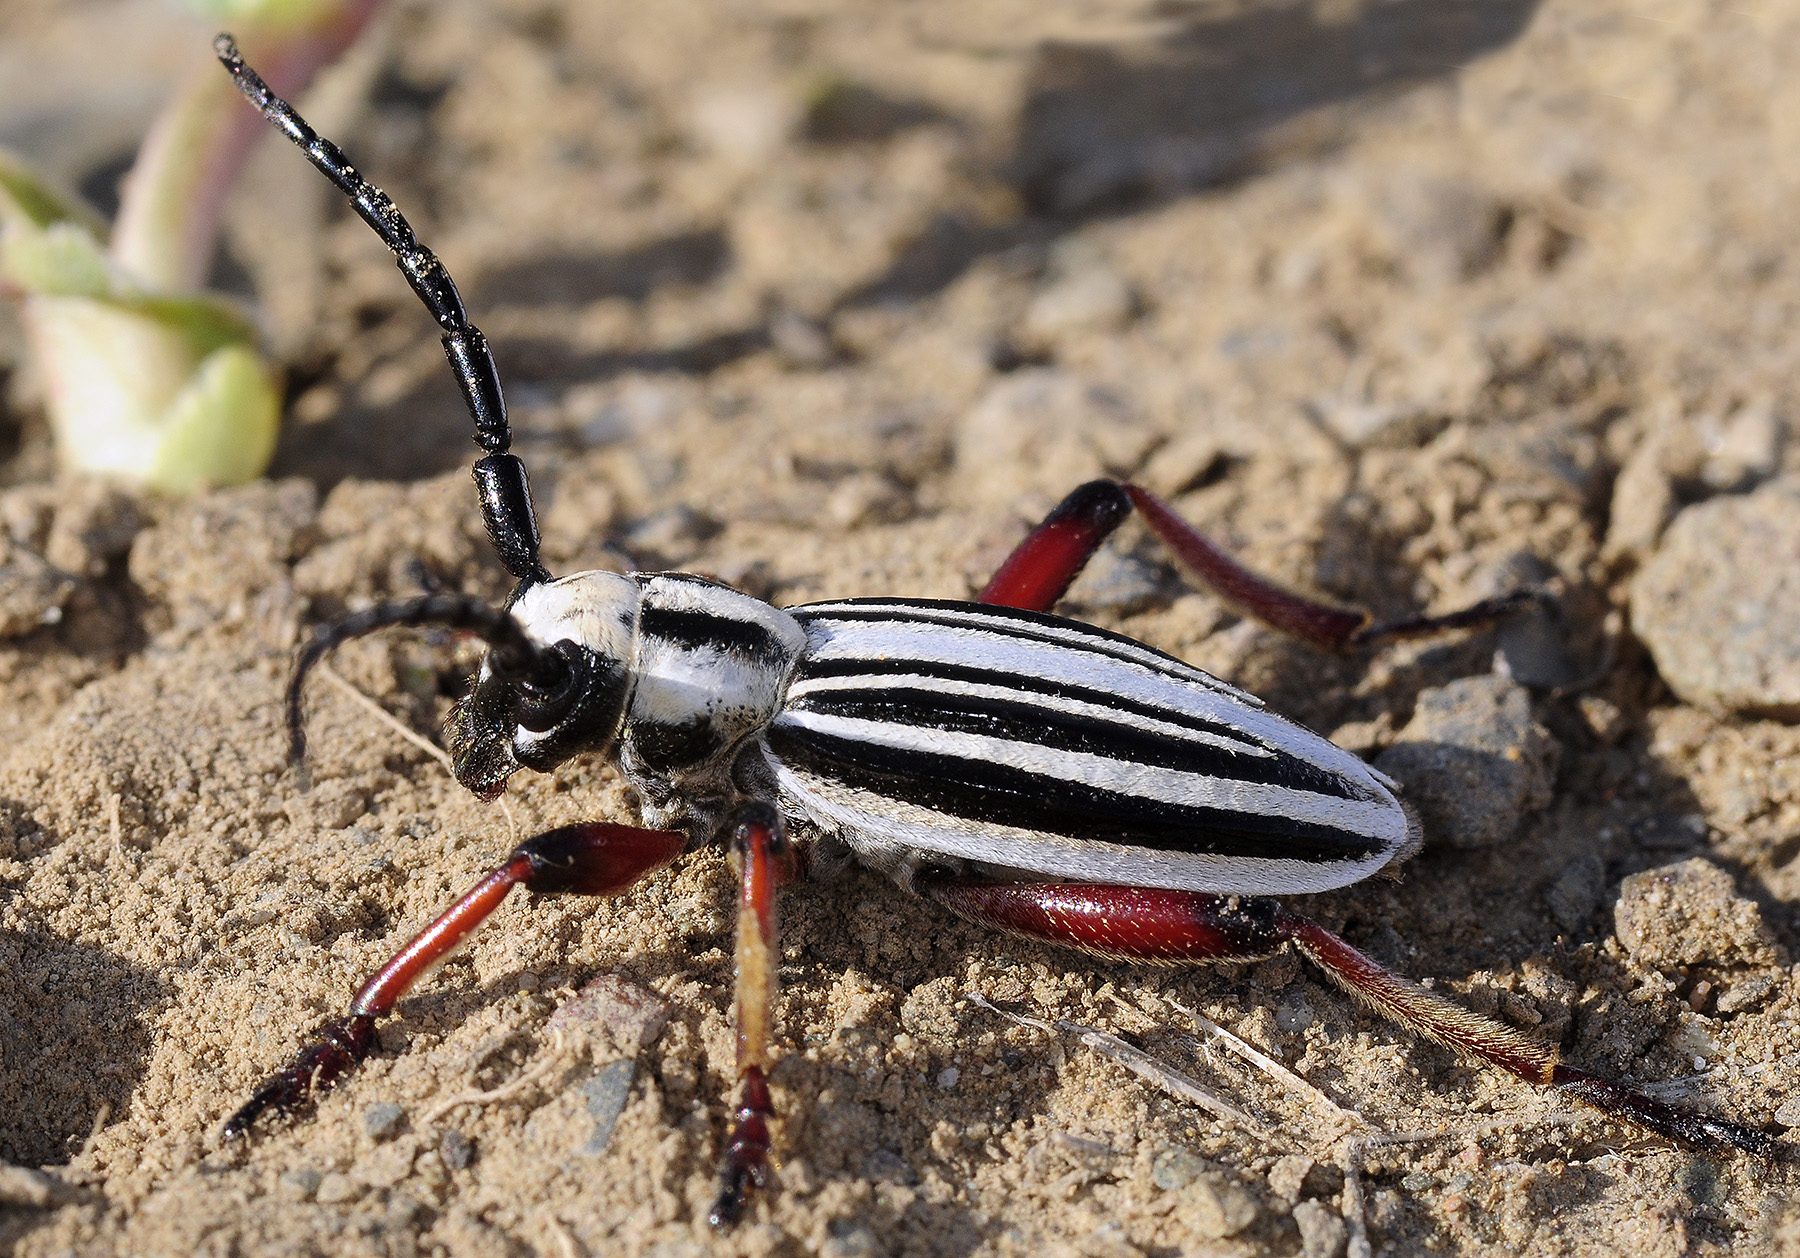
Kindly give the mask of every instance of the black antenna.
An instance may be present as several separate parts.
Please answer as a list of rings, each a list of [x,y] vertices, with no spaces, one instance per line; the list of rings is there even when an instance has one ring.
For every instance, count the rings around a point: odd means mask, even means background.
[[[511,677],[538,692],[553,691],[566,675],[567,665],[557,651],[544,649],[535,644],[508,610],[494,608],[477,597],[454,593],[437,593],[377,605],[346,616],[317,630],[299,655],[286,694],[286,711],[290,742],[290,763],[299,767],[304,761],[306,746],[302,701],[304,682],[310,671],[341,643],[387,628],[436,626],[473,633],[489,645],[488,665],[497,674]]]
[[[439,259],[416,239],[415,232],[387,194],[366,181],[331,140],[323,138],[244,61],[231,35],[222,33],[214,39],[214,51],[249,102],[303,151],[309,161],[349,198],[356,211],[394,253],[400,271],[443,330],[443,345],[475,426],[475,440],[488,453],[472,467],[486,530],[503,564],[519,581],[521,588],[551,579],[539,557],[540,538],[524,463],[509,452],[512,436],[496,365],[483,335],[469,320],[455,284]]]

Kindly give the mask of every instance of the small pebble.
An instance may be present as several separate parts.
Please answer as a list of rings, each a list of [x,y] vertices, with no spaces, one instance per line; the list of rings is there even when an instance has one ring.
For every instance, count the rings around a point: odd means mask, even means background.
[[[1275,1023],[1279,1030],[1289,1034],[1303,1032],[1314,1024],[1316,1017],[1303,989],[1294,989],[1283,995],[1274,1012]]]
[[[1495,675],[1465,678],[1419,694],[1413,717],[1392,745],[1377,758],[1375,766],[1401,783],[1405,798],[1419,810],[1427,841],[1460,849],[1489,846],[1509,838],[1525,816],[1549,804],[1560,746],[1547,729],[1533,719],[1529,693],[1515,681]]]
[[[323,1176],[317,1169],[309,1167],[300,1167],[283,1172],[278,1179],[278,1188],[284,1196],[297,1200],[307,1200],[313,1198],[320,1186]]]
[[[1220,1239],[1233,1236],[1249,1227],[1257,1219],[1258,1207],[1254,1198],[1240,1185],[1221,1174],[1206,1174],[1197,1179],[1184,1190],[1184,1200],[1177,1208],[1199,1234],[1210,1239]]]
[[[1732,983],[1717,997],[1714,1008],[1721,1015],[1730,1015],[1759,1007],[1770,998],[1776,988],[1776,978],[1771,974],[1766,973],[1749,976]]]
[[[1082,1258],[1143,1258],[1143,1251],[1130,1241],[1122,1224],[1115,1220],[1108,1220],[1079,1237],[1076,1243]]]
[[[1573,935],[1584,927],[1600,904],[1605,892],[1605,865],[1598,853],[1589,852],[1575,858],[1550,885],[1546,892],[1546,902],[1552,918],[1564,932]]]
[[[353,1201],[362,1194],[363,1188],[349,1176],[340,1172],[333,1172],[323,1175],[317,1187],[313,1198],[321,1204],[332,1205]]]
[[[1632,875],[1623,881],[1613,914],[1618,939],[1635,962],[1647,968],[1668,970],[1698,964],[1771,966],[1775,960],[1774,944],[1755,903],[1737,893],[1731,875],[1704,859],[1697,857]]]
[[[603,974],[589,982],[554,1012],[546,1026],[551,1032],[562,1028],[601,1029],[607,1032],[621,1049],[634,1052],[647,1048],[658,1038],[668,1021],[669,1013],[667,1002],[650,990],[614,974]]]
[[[1186,1187],[1208,1169],[1208,1163],[1189,1149],[1177,1147],[1164,1152],[1155,1159],[1152,1170],[1152,1178],[1157,1187],[1165,1191],[1173,1191]]]
[[[592,1131],[582,1146],[583,1153],[597,1155],[605,1150],[613,1134],[616,1124],[628,1101],[635,1072],[635,1060],[621,1059],[609,1063],[581,1086],[589,1114],[594,1120]]]
[[[474,1145],[461,1131],[450,1129],[444,1132],[440,1139],[438,1150],[440,1160],[448,1170],[461,1170],[467,1168],[474,1160]]]
[[[1279,1197],[1292,1201],[1299,1198],[1305,1180],[1316,1164],[1315,1158],[1302,1154],[1290,1154],[1277,1159],[1268,1172],[1267,1180],[1270,1190]]]
[[[367,1107],[363,1115],[364,1130],[374,1141],[384,1141],[396,1134],[405,1117],[404,1107],[392,1102],[378,1102]]]
[[[936,1078],[937,1085],[941,1090],[950,1091],[956,1087],[960,1078],[960,1070],[952,1066],[945,1068],[939,1072]]]
[[[1793,1096],[1788,1097],[1775,1112],[1773,1118],[1776,1123],[1789,1128],[1800,1127],[1800,1092],[1796,1092]]]
[[[827,1239],[818,1252],[822,1258],[884,1258],[887,1251],[874,1231],[865,1223],[851,1219],[838,1219],[827,1224]]]
[[[1294,1208],[1293,1217],[1302,1237],[1301,1258],[1339,1258],[1345,1251],[1348,1238],[1347,1224],[1338,1213],[1322,1202],[1310,1200],[1298,1203]]]
[[[1789,477],[1769,483],[1750,495],[1718,497],[1684,510],[1670,525],[1659,547],[1632,581],[1630,599],[1632,630],[1644,641],[1669,687],[1684,700],[1714,711],[1787,720],[1800,719],[1800,637],[1793,628],[1800,620],[1800,478]]]
[[[1054,282],[1039,293],[1028,307],[1021,329],[1021,340],[1034,347],[1049,346],[1065,338],[1086,333],[1102,333],[1117,330],[1130,320],[1136,302],[1130,287],[1114,270],[1095,264],[1078,270]]]

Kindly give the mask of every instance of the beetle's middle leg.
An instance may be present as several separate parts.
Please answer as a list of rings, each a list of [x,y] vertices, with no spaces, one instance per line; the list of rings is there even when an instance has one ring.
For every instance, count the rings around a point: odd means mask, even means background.
[[[1116,959],[1169,963],[1255,960],[1289,942],[1343,988],[1389,1019],[1454,1050],[1497,1066],[1524,1081],[1562,1091],[1612,1116],[1672,1139],[1715,1152],[1734,1149],[1772,1160],[1788,1148],[1768,1133],[1660,1102],[1626,1086],[1560,1063],[1557,1049],[1464,1008],[1389,971],[1313,921],[1289,912],[1271,899],[1120,886],[983,882],[923,873],[915,879],[915,889],[969,919],[1013,933]]]
[[[739,1099],[721,1163],[719,1193],[707,1217],[715,1228],[728,1228],[739,1220],[755,1188],[766,1186],[771,1136],[768,1122],[775,1114],[766,1074],[772,1063],[771,1033],[779,956],[776,893],[797,876],[796,854],[778,812],[765,803],[751,803],[738,811],[724,829],[739,889],[736,946],[737,1056]]]
[[[223,1127],[226,1137],[244,1135],[265,1110],[286,1111],[332,1085],[363,1061],[375,1045],[375,1025],[414,985],[461,947],[517,884],[541,894],[618,895],[683,852],[687,837],[681,833],[604,823],[588,823],[559,828],[525,842],[440,915],[365,982],[353,1000],[348,1014],[326,1024],[290,1065],[268,1078]]]
[[[1398,638],[1423,636],[1498,622],[1542,597],[1537,591],[1519,591],[1487,599],[1452,613],[1375,623],[1365,610],[1338,607],[1294,593],[1243,566],[1151,492],[1133,484],[1096,479],[1075,489],[1020,543],[976,598],[981,602],[1049,612],[1101,544],[1135,508],[1190,572],[1234,605],[1273,628],[1328,649],[1339,650]]]

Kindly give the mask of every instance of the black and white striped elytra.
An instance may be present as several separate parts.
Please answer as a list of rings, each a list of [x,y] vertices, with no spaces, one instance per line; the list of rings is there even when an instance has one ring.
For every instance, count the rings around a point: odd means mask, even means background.
[[[1258,700],[1176,659],[1119,635],[1050,615],[967,603],[898,599],[847,600],[782,610],[688,574],[619,575],[594,571],[528,588],[513,613],[537,643],[580,652],[590,676],[607,678],[608,697],[571,712],[588,723],[581,731],[465,726],[465,737],[486,740],[457,750],[515,766],[541,764],[618,741],[618,758],[651,826],[684,830],[696,846],[710,840],[723,817],[748,798],[774,797],[799,830],[846,844],[859,860],[907,882],[919,866],[971,866],[988,873],[1222,893],[1304,893],[1340,887],[1367,877],[1416,848],[1419,830],[1387,778],[1323,738],[1266,710]],[[480,712],[496,679],[485,675],[465,709]],[[614,729],[593,726],[594,707],[618,714]]]

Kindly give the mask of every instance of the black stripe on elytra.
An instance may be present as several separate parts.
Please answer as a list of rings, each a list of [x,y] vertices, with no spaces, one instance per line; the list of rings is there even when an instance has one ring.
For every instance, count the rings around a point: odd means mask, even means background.
[[[786,709],[879,722],[906,729],[976,734],[1047,749],[1045,772],[1055,775],[1055,752],[1086,753],[1118,762],[1178,771],[1223,780],[1276,786],[1342,799],[1366,802],[1372,797],[1364,787],[1278,750],[1273,755],[1235,753],[1214,743],[1146,731],[1102,717],[1066,712],[1025,698],[1001,698],[960,694],[918,686],[900,685],[878,690],[818,692],[790,700]]]
[[[1169,655],[1126,636],[1066,618],[1004,606],[943,600],[852,599],[830,604],[806,605],[788,609],[804,626],[810,622],[835,620],[906,624],[926,623],[1047,643],[1072,650],[1087,650],[1187,682],[1227,690],[1227,684]]]
[[[787,654],[782,645],[768,629],[754,623],[706,611],[645,606],[639,615],[640,634],[661,639],[685,650],[712,650],[741,657],[748,662],[767,665],[786,662]]]
[[[793,683],[838,677],[911,675],[1001,688],[1035,696],[1081,702],[1140,716],[1244,745],[1246,754],[1256,754],[1253,749],[1278,750],[1263,738],[1232,725],[1174,706],[1166,706],[1106,690],[1024,673],[897,656],[839,657],[822,660],[803,660],[794,675]]]
[[[998,824],[1088,841],[1101,841],[1152,850],[1233,857],[1291,860],[1319,864],[1361,860],[1388,850],[1392,844],[1373,836],[1320,823],[1212,807],[1171,804],[942,753],[896,749],[801,728],[778,718],[765,734],[771,753],[782,763],[826,782],[975,822]]]

